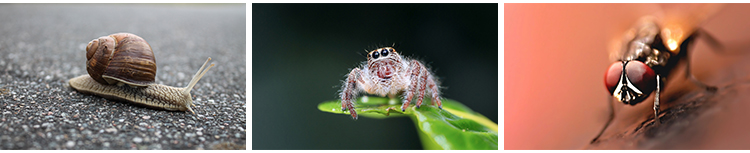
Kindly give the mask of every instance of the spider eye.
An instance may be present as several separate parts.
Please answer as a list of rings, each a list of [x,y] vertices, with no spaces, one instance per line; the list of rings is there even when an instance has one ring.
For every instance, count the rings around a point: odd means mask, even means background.
[[[394,49],[392,48],[388,48],[389,53],[390,52],[394,52]]]
[[[372,55],[373,59],[377,59],[379,57],[379,53],[377,52],[373,52]]]
[[[388,50],[387,49],[383,49],[381,52],[382,57],[383,56],[387,56],[388,54]]]

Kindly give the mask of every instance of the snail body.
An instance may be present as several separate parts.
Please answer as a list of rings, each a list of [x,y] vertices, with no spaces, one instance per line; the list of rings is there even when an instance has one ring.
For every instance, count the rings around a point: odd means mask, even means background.
[[[100,96],[110,100],[124,101],[151,107],[174,111],[189,111],[194,113],[190,106],[194,106],[190,92],[193,87],[214,64],[206,67],[211,58],[209,57],[199,70],[193,77],[186,87],[173,87],[154,83],[156,70],[155,63],[155,59],[149,45],[141,38],[135,35],[127,33],[119,33],[92,40],[87,47],[87,70],[89,74],[76,77],[69,80],[69,85],[74,89],[82,93]]]

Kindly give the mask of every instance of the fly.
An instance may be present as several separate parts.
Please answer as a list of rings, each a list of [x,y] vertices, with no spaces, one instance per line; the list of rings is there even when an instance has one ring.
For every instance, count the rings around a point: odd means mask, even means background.
[[[613,52],[612,57],[617,61],[610,65],[605,75],[605,86],[614,99],[628,105],[635,105],[641,103],[654,93],[653,107],[655,124],[660,123],[659,114],[660,94],[670,73],[680,61],[686,61],[689,46],[697,35],[705,36],[696,26],[717,10],[721,6],[714,5],[712,6],[695,6],[701,11],[691,12],[686,12],[684,8],[676,9],[676,7],[664,8],[665,16],[659,20],[653,16],[644,17],[627,33],[620,49]],[[614,110],[603,130],[593,139],[592,143],[597,141],[614,117]],[[707,41],[715,47],[720,47],[715,39],[706,34]],[[689,61],[687,63],[686,76],[691,77]],[[696,82],[702,87],[711,88],[701,83]]]
[[[684,59],[687,51],[680,52],[681,49],[687,49],[689,43],[691,43],[693,36],[688,37],[679,47],[669,48],[665,45],[660,33],[660,28],[652,18],[646,17],[637,24],[632,34],[633,38],[624,45],[621,57],[617,62],[613,63],[605,74],[605,85],[615,99],[625,104],[634,105],[642,102],[654,92],[659,93],[663,84],[670,72],[675,66],[679,60]],[[659,97],[655,95],[654,110],[656,116],[658,116],[659,104]],[[658,117],[656,119],[658,123]]]

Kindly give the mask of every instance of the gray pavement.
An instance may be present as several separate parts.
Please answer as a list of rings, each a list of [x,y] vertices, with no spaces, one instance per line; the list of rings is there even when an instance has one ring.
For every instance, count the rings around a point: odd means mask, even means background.
[[[0,4],[0,149],[246,149],[246,67],[245,4],[155,4],[149,5],[125,4]],[[136,34],[148,41],[155,53],[158,70],[156,82],[171,86],[184,87],[208,56],[215,64],[191,92],[196,105],[193,109],[196,114],[153,109],[79,93],[67,86],[67,79],[86,74],[84,49],[89,40],[118,32],[128,32]]]

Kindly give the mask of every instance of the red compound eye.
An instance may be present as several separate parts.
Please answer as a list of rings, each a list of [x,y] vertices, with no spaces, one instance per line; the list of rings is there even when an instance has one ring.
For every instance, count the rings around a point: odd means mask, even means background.
[[[622,101],[632,105],[641,101],[647,97],[654,90],[656,86],[655,81],[655,74],[653,70],[645,64],[639,61],[628,61],[625,67],[627,78],[621,78],[622,74],[623,66],[622,67],[623,62],[619,61],[612,64],[607,71],[604,79],[606,88],[608,89],[611,94],[613,94],[618,86],[622,84],[622,81],[626,82],[629,80],[635,88],[639,91],[643,93],[641,96],[636,96],[634,101]],[[623,85],[619,87],[628,87],[627,85]],[[628,80],[621,80],[622,79],[628,79]]]

